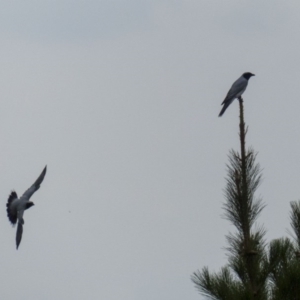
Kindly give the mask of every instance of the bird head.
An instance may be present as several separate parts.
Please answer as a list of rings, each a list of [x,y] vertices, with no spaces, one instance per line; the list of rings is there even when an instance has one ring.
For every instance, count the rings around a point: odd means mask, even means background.
[[[34,205],[34,203],[32,202],[27,202],[25,208],[26,209],[28,209]]]
[[[256,75],[249,72],[247,72],[243,74],[243,77],[248,80],[249,80],[250,76],[251,77]]]

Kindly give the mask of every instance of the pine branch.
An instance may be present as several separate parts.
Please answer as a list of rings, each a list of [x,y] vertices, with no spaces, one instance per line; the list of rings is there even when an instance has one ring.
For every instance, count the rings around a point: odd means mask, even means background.
[[[290,215],[291,225],[293,230],[296,237],[295,239],[298,247],[299,258],[300,256],[300,217],[300,202],[291,202],[291,210],[292,208]]]
[[[234,300],[238,300],[247,299],[247,292],[244,287],[241,283],[236,281],[233,276],[232,276],[228,267],[223,267],[218,274],[209,274],[208,268],[204,267],[201,272],[199,271],[192,274],[192,280],[195,284],[200,293],[212,300],[228,300],[226,299]]]
[[[300,264],[299,259],[296,254],[294,244],[287,238],[274,240],[270,243],[269,252],[270,280],[271,286],[271,299],[274,300],[290,299],[293,300],[300,299],[300,287],[299,283],[300,273]]]

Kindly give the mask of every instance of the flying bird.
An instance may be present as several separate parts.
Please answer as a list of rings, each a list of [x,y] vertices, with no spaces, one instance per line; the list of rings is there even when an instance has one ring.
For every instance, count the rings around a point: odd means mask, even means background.
[[[23,217],[24,211],[34,205],[34,202],[29,201],[31,197],[39,188],[44,179],[47,169],[46,165],[45,167],[40,175],[31,187],[25,191],[23,195],[19,199],[16,192],[12,191],[9,197],[6,205],[7,207],[7,215],[9,220],[13,226],[18,222],[16,236],[16,246],[18,250],[22,237],[24,221]]]
[[[255,76],[255,75],[249,72],[246,72],[234,82],[230,89],[221,105],[223,105],[223,107],[219,115],[220,118],[224,113],[230,104],[237,98],[238,98],[243,94],[246,89],[248,84],[248,79],[249,81],[250,77]]]

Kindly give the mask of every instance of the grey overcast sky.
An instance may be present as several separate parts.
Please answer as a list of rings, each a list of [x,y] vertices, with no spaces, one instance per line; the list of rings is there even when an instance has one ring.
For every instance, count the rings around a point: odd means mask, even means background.
[[[249,126],[247,142],[259,152],[258,161],[263,169],[263,182],[258,192],[267,205],[258,221],[268,229],[267,240],[288,235],[290,201],[300,199],[300,123],[299,119],[300,103],[299,89],[300,75],[300,1],[180,0],[103,0],[94,1],[82,0],[4,1],[0,0],[0,150],[0,193],[2,200],[0,240],[3,249],[0,258],[1,299],[16,300],[24,299],[63,300],[97,299],[110,300],[158,300],[204,299],[195,289],[190,279],[191,273],[207,265],[213,271],[218,271],[226,262],[225,235],[233,229],[222,216],[223,190],[225,183],[227,156],[231,148],[238,149],[238,101],[230,106],[222,118],[218,118],[221,103],[233,82],[246,70],[255,73],[244,96],[246,121]],[[6,216],[5,203],[12,188],[21,195],[34,181],[47,163],[48,171],[40,190],[31,198],[36,205],[26,212],[23,238],[19,250],[15,250],[15,233]]]

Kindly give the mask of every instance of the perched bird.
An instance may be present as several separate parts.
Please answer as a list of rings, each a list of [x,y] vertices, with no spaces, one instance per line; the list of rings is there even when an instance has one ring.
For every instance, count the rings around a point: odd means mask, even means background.
[[[16,239],[16,246],[18,250],[22,237],[24,220],[23,217],[24,211],[35,204],[29,200],[32,195],[39,189],[42,182],[45,176],[47,169],[47,165],[45,167],[40,175],[34,183],[29,189],[25,191],[23,195],[19,199],[16,192],[12,191],[9,197],[6,205],[7,207],[7,213],[9,221],[14,225],[18,222],[17,228]]]
[[[255,75],[249,72],[246,72],[239,78],[234,82],[230,89],[221,105],[223,105],[223,107],[219,115],[219,117],[221,117],[230,104],[237,98],[238,98],[243,94],[246,89],[248,84],[248,79],[249,81],[250,77],[255,76]]]

